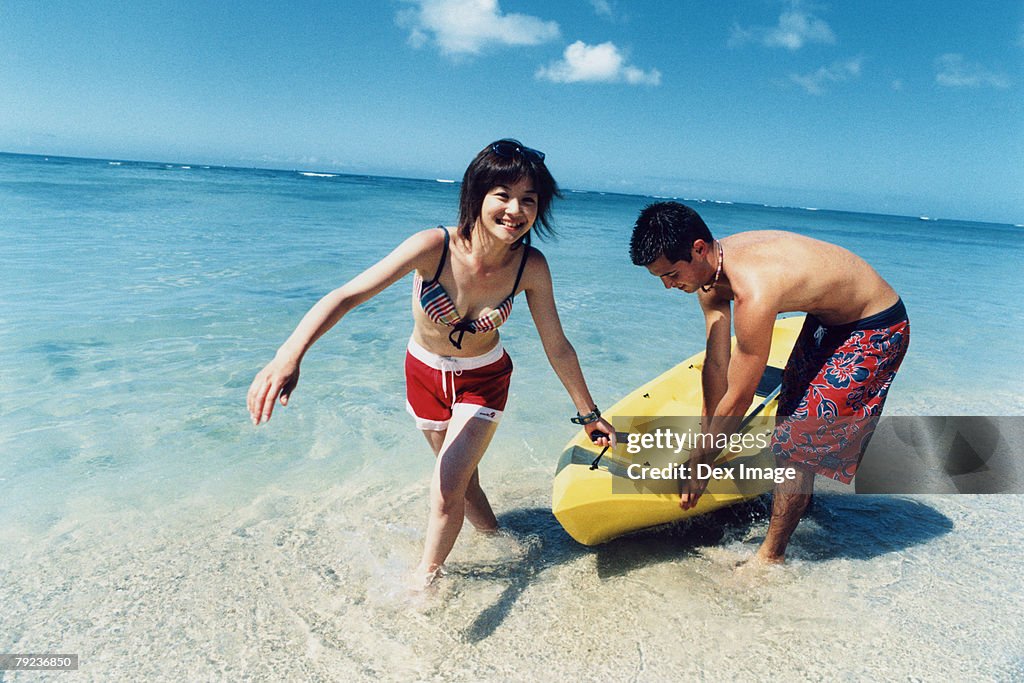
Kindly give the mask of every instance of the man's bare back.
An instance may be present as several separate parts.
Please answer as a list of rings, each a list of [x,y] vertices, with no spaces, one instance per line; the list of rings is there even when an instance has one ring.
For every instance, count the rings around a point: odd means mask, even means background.
[[[710,299],[741,300],[757,297],[762,299],[779,313],[799,311],[814,314],[826,325],[840,325],[864,318],[884,310],[897,302],[898,294],[866,261],[849,251],[833,244],[789,232],[771,230],[738,233],[720,240],[727,275],[710,293]]]

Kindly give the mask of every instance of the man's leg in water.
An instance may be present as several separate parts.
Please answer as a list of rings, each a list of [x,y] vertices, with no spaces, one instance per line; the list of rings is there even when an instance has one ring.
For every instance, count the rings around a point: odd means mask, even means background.
[[[792,468],[797,475],[791,480],[787,479],[774,487],[771,514],[768,530],[756,557],[763,562],[776,564],[784,562],[786,549],[790,538],[807,508],[813,493],[814,472],[777,457],[777,466]]]

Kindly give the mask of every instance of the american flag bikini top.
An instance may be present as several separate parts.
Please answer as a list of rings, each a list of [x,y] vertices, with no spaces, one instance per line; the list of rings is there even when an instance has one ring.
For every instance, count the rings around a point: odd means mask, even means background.
[[[414,279],[414,291],[427,317],[436,323],[452,327],[449,337],[450,342],[458,349],[462,349],[462,340],[465,333],[489,332],[496,329],[510,317],[515,294],[525,267],[529,251],[529,243],[528,236],[523,242],[524,252],[512,291],[499,305],[475,320],[466,321],[459,314],[450,296],[439,282],[448,255],[450,236],[446,228],[438,227],[444,231],[445,237],[443,252],[436,273],[430,281],[424,281],[417,273]]]

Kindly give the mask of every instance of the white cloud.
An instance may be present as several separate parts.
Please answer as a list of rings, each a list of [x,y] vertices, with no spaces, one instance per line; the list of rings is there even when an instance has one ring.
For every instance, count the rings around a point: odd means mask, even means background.
[[[863,57],[858,57],[848,60],[834,63],[828,66],[823,66],[808,75],[790,74],[790,80],[804,88],[809,94],[820,95],[824,93],[824,86],[828,83],[842,82],[859,76],[862,69]]]
[[[589,0],[596,14],[600,16],[609,18],[613,16],[613,11],[609,0]]]
[[[1010,81],[1006,75],[990,71],[978,63],[968,62],[962,54],[952,53],[946,53],[937,58],[936,63],[937,69],[936,82],[940,85],[948,87],[992,87],[1004,89],[1010,87]]]
[[[591,46],[577,40],[566,48],[562,59],[538,70],[535,77],[559,83],[586,82],[626,82],[630,84],[660,85],[661,74],[656,68],[646,71],[627,64],[619,50],[611,41]]]
[[[539,44],[559,38],[560,32],[557,22],[544,20],[528,15],[502,12],[497,0],[406,0],[414,6],[399,12],[398,18],[399,24],[410,30],[409,43],[415,47],[420,48],[433,40],[442,52],[447,55],[478,54],[486,48],[493,46],[514,46]]]
[[[798,0],[793,0],[780,15],[777,25],[772,27],[756,26],[744,28],[734,24],[728,44],[731,48],[751,43],[755,43],[770,47],[783,47],[792,51],[798,50],[808,43],[834,44],[837,40],[827,22],[804,9]]]

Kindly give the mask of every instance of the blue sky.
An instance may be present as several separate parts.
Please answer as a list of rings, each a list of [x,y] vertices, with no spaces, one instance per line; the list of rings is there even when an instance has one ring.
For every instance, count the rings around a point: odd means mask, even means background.
[[[0,0],[0,151],[286,168],[456,179],[477,150],[492,139],[511,135],[547,153],[554,176],[566,187],[1018,223],[1024,218],[1024,2],[999,0],[975,4],[943,0],[626,2],[622,0],[418,0],[310,2],[144,2]]]

